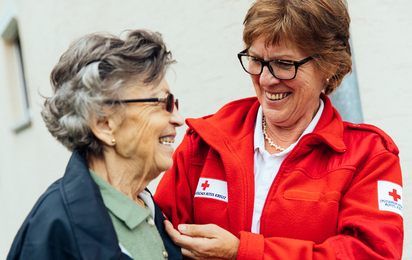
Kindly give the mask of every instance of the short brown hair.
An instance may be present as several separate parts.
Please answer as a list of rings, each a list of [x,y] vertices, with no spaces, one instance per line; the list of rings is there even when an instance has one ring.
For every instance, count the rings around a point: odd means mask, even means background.
[[[325,83],[324,90],[325,94],[331,94],[341,83],[345,75],[351,72],[352,63],[351,56],[351,51],[349,41],[349,29],[350,19],[346,5],[342,0],[257,0],[248,11],[244,21],[243,41],[248,49],[256,39],[262,36],[266,36],[266,45],[273,45],[278,44],[281,38],[287,39],[295,44],[304,52],[308,55],[313,57],[316,65],[326,74],[334,75],[330,78],[329,84]]]

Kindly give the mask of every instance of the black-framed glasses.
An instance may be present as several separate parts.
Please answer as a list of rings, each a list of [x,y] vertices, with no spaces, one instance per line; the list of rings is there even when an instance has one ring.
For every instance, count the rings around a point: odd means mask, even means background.
[[[116,104],[125,103],[144,102],[165,102],[166,104],[165,108],[167,112],[172,113],[174,109],[175,105],[178,110],[178,99],[174,99],[174,95],[170,93],[168,94],[167,94],[166,98],[154,98],[140,99],[136,99],[116,100],[109,100],[104,103],[109,104]]]
[[[285,80],[290,80],[295,78],[299,67],[304,64],[313,59],[311,56],[299,61],[287,60],[278,59],[266,61],[253,56],[247,54],[248,49],[238,53],[238,57],[243,68],[246,72],[252,75],[260,75],[263,71],[264,66],[266,66],[274,77],[278,79]]]

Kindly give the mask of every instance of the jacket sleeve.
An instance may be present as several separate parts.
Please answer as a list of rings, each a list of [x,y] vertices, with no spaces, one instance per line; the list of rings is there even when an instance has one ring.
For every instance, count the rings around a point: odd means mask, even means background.
[[[51,210],[47,207],[42,207],[45,203],[43,199],[41,198],[34,207],[24,222],[17,234],[14,240],[7,258],[8,260],[17,259],[23,260],[36,259],[50,260],[57,259],[80,259],[78,253],[75,241],[70,230],[67,219],[62,209],[59,201],[51,196],[47,197],[47,203]]]
[[[398,156],[387,152],[373,158],[361,169],[357,172],[340,203],[337,235],[329,238],[321,244],[316,244],[310,241],[297,240],[277,237],[265,238],[261,235],[242,231],[239,236],[240,242],[237,259],[289,259],[293,260],[304,259],[322,260],[339,259],[351,260],[358,259],[401,259],[403,246],[403,221],[401,203],[392,203],[394,211],[385,207],[385,200],[380,198],[392,191],[389,195],[394,196],[394,201],[402,202],[403,198],[396,194],[402,191],[388,190],[379,186],[378,182],[382,182],[402,186],[401,170]]]
[[[186,134],[182,142],[176,150],[173,156],[174,163],[172,168],[164,174],[156,190],[154,197],[156,202],[166,216],[168,220],[170,220],[176,229],[178,224],[182,223],[193,224],[193,193],[191,189],[188,177],[191,170],[189,166],[189,138]]]
[[[95,259],[108,259],[131,260],[131,258],[120,252],[120,248],[118,249],[119,253],[113,252],[110,256],[107,252],[108,248],[101,246],[103,250],[96,252],[94,251],[96,257],[86,255],[80,256],[79,243],[79,237],[75,238],[72,227],[62,203],[58,189],[52,188],[50,192],[42,195],[25,220],[17,234],[10,249],[7,260],[31,260],[35,259],[48,260],[58,260]],[[89,248],[90,246],[100,249],[94,241],[85,241],[90,238],[83,238],[83,243],[88,243]],[[82,230],[86,232],[92,232],[89,230]],[[114,255],[117,257],[112,257]]]

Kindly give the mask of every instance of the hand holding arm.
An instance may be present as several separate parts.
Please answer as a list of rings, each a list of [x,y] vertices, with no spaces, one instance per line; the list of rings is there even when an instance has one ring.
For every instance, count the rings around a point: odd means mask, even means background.
[[[165,223],[165,228],[169,235],[176,244],[182,247],[182,254],[193,259],[236,259],[239,243],[239,239],[229,232],[222,228],[214,224],[200,225],[196,225],[182,224],[178,226],[179,231],[175,230],[170,222],[166,220]]]

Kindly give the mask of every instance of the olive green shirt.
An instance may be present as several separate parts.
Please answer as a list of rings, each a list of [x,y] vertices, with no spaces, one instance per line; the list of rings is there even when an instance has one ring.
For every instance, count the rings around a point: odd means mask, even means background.
[[[95,181],[99,188],[105,205],[111,218],[122,251],[127,254],[135,260],[142,259],[142,260],[153,259],[157,259],[162,260],[167,259],[167,253],[160,235],[155,225],[154,218],[154,203],[147,190],[138,195],[145,201],[146,209],[141,206],[126,195],[116,189],[97,174],[89,169],[92,179]]]

